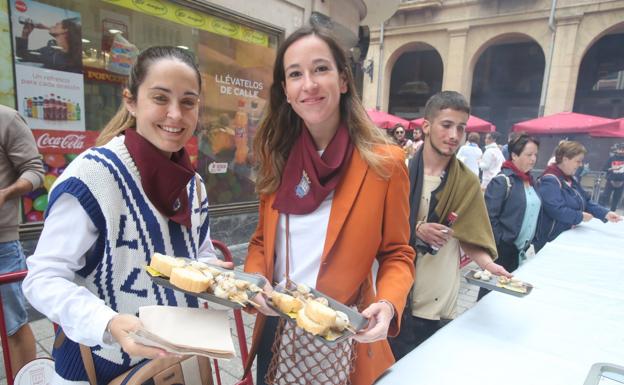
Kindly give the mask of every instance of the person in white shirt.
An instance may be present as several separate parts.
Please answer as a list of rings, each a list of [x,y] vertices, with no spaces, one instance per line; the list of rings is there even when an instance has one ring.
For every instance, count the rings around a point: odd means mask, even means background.
[[[201,178],[194,170],[184,146],[192,137],[199,120],[201,76],[192,56],[185,50],[174,47],[151,47],[140,53],[129,77],[120,109],[101,133],[96,146],[80,154],[58,178],[51,190],[45,223],[35,253],[27,259],[28,274],[23,284],[24,292],[31,305],[61,327],[52,354],[55,360],[55,384],[88,384],[79,344],[90,347],[98,383],[106,384],[144,359],[168,355],[164,350],[134,342],[129,334],[143,326],[136,314],[140,306],[158,305],[198,307],[198,298],[154,284],[143,270],[155,252],[206,261],[214,256],[209,230],[208,203]]]
[[[473,172],[478,176],[479,174],[479,162],[483,154],[483,153],[479,146],[480,138],[480,134],[476,132],[472,132],[468,134],[468,135],[466,144],[462,146],[459,150],[457,154],[457,158],[461,161]]]
[[[491,132],[486,135],[485,142],[485,151],[479,163],[479,167],[482,171],[482,178],[481,187],[483,191],[486,188],[491,179],[500,172],[503,163],[505,159],[497,143],[500,134],[496,132]]]

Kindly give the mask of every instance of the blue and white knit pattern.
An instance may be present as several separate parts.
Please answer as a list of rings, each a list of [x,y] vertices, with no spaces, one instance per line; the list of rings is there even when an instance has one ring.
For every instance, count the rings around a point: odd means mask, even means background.
[[[65,193],[75,196],[100,232],[95,244],[86,256],[86,265],[77,273],[76,283],[85,287],[100,298],[110,307],[120,313],[137,314],[139,306],[152,305],[187,306],[196,307],[198,302],[196,298],[155,285],[143,270],[155,252],[182,257],[195,258],[199,247],[207,236],[209,222],[207,197],[203,184],[200,185],[202,202],[198,205],[196,177],[189,182],[187,189],[192,212],[190,229],[171,221],[160,213],[148,199],[142,187],[138,171],[125,145],[123,137],[117,137],[104,146],[90,149],[79,155],[59,177],[50,194],[49,207],[53,206],[58,197]],[[120,349],[108,349],[97,346],[92,348],[99,382],[106,383],[112,378],[137,363],[139,359],[132,359]],[[55,352],[56,370],[62,377],[71,380],[82,380],[86,379],[77,344],[68,341]]]

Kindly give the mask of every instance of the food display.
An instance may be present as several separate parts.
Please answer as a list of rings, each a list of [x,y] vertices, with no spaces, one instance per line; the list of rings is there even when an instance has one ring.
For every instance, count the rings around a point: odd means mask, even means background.
[[[292,291],[278,286],[271,294],[269,298],[269,305],[288,319],[295,322],[297,326],[327,342],[339,341],[354,334],[366,324],[367,320],[356,311],[303,285],[299,284]]]
[[[480,271],[470,270],[464,276],[468,282],[487,289],[498,291],[516,296],[524,296],[530,293],[534,286],[523,281],[516,277],[509,278],[502,276],[495,276],[487,270]]]
[[[261,291],[260,286],[264,285],[264,279],[260,276],[243,273],[214,266],[198,261],[155,253],[151,260],[150,265],[146,268],[150,277],[159,285],[168,287],[214,302],[231,307],[244,307],[249,304],[256,305],[251,298]]]

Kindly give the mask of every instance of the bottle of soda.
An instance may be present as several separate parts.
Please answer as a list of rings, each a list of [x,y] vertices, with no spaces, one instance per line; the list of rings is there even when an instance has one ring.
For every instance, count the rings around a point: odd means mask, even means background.
[[[436,255],[439,249],[435,246],[429,244],[417,237],[416,238],[415,243],[415,247],[420,254],[427,254]],[[458,217],[458,215],[454,212],[450,212],[447,217],[443,224],[450,228],[454,224]]]

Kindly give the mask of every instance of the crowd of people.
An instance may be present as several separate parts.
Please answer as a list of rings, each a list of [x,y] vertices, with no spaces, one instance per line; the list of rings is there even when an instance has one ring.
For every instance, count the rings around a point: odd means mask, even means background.
[[[529,173],[536,164],[539,140],[525,134],[514,135],[507,144],[507,156],[503,158],[496,133],[487,134],[485,153],[479,147],[479,134],[469,133],[467,145],[461,146],[471,108],[462,94],[446,90],[433,95],[425,106],[423,127],[407,140],[405,127],[398,125],[391,132],[395,144],[371,122],[357,94],[347,56],[330,32],[318,27],[303,27],[288,36],[277,51],[267,111],[254,140],[258,176],[256,186],[260,201],[258,225],[250,241],[244,270],[264,276],[266,285],[247,310],[257,315],[246,373],[257,357],[257,384],[286,383],[283,366],[299,367],[296,356],[284,362],[284,323],[266,302],[274,286],[292,281],[307,285],[359,311],[369,323],[352,338],[331,348],[346,353],[348,360],[332,361],[322,354],[304,358],[317,366],[339,368],[336,384],[372,384],[384,371],[455,317],[460,281],[459,258],[464,253],[482,269],[510,278],[532,243],[538,250],[564,231],[592,218],[617,222],[621,216],[591,201],[574,176],[587,150],[579,142],[561,141],[555,152],[555,161],[536,182]],[[168,356],[166,351],[137,343],[128,335],[142,326],[136,315],[140,305],[198,306],[197,298],[154,285],[141,270],[155,252],[231,266],[215,259],[210,236],[207,196],[202,178],[192,169],[185,147],[198,126],[201,77],[193,57],[185,50],[173,47],[152,47],[142,51],[132,69],[119,111],[102,131],[97,144],[74,160],[52,187],[44,227],[34,254],[27,258],[28,272],[21,294],[18,284],[11,289],[23,308],[23,294],[38,311],[60,326],[54,349],[56,384],[87,384],[89,380],[80,353],[86,345],[93,358],[98,383],[106,383],[144,360]],[[6,256],[24,265],[17,237],[15,203],[19,196],[42,184],[42,164],[33,151],[34,141],[18,114],[0,109],[0,139],[4,139],[4,126],[14,126],[24,142],[19,168],[0,170],[0,208],[13,216],[0,245],[17,243]],[[20,347],[32,344],[26,319],[16,316],[8,334],[22,336]],[[622,157],[610,162],[611,181],[620,181]],[[15,363],[16,370],[33,355],[26,351],[21,363]],[[447,219],[451,214],[457,216],[451,226]]]

